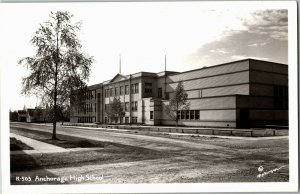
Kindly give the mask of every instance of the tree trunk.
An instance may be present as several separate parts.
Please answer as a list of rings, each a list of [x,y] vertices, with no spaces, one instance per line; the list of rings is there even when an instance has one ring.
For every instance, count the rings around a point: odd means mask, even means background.
[[[54,112],[53,125],[53,129],[52,138],[53,140],[57,139],[56,136],[56,131],[57,115],[57,89],[58,75],[58,71],[59,55],[59,44],[58,46],[59,37],[58,39],[59,35],[57,30],[56,34],[57,38],[57,43],[56,41],[57,45],[56,43],[57,49],[56,47],[57,52],[56,55],[57,53],[55,64],[55,75],[54,80],[55,78],[54,89]],[[58,21],[57,26],[58,28],[59,22],[59,21]]]
[[[53,125],[53,129],[52,138],[53,140],[57,139],[56,136],[56,131],[57,115],[57,73],[56,71],[55,73],[55,81],[54,96],[54,112]],[[56,66],[56,70],[57,72],[57,64]]]

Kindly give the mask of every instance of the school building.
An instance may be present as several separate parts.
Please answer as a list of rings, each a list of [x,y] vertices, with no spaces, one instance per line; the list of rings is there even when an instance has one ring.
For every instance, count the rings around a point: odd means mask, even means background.
[[[110,80],[94,85],[88,87],[89,91],[86,95],[84,107],[80,108],[71,104],[71,112],[70,121],[76,123],[110,123],[109,117],[107,116],[106,111],[112,102],[114,97],[119,98],[125,111],[124,117],[118,118],[117,123],[126,124],[161,125],[175,125],[176,122],[167,115],[164,110],[164,106],[169,103],[169,100],[174,94],[175,89],[179,81],[182,81],[184,88],[188,95],[188,99],[190,106],[188,110],[178,111],[177,116],[179,120],[177,125],[186,126],[227,127],[246,128],[251,127],[273,125],[288,126],[288,65],[252,59],[243,60],[182,72],[163,71],[159,73],[141,72],[128,75],[118,74]]]

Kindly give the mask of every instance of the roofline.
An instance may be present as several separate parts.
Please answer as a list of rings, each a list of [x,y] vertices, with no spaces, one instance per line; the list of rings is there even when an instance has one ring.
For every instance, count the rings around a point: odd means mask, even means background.
[[[263,60],[256,59],[250,58],[246,58],[244,59],[233,61],[228,62],[215,65],[212,65],[207,67],[203,67],[195,69],[182,72],[168,71],[165,72],[169,72],[173,72],[167,76],[170,76],[187,73],[204,69],[214,68],[218,67],[232,64],[242,62],[249,61],[258,61],[275,64],[279,65],[288,66],[288,64],[286,64],[274,62]],[[158,74],[166,71],[157,72],[159,73],[147,72],[141,71],[139,72],[127,75],[120,74],[122,75],[128,77],[126,76],[131,76],[136,74],[143,73],[156,74],[156,75],[156,77],[163,77],[157,75]],[[111,80],[107,80],[99,83],[102,85],[107,85],[111,83],[109,83],[112,79]],[[130,78],[126,79],[121,81],[124,81],[129,80]],[[105,84],[104,83],[104,82],[109,82]],[[96,83],[95,85],[97,85]],[[89,85],[88,87],[90,87]]]
[[[255,61],[259,61],[269,63],[275,64],[279,65],[288,66],[288,64],[275,62],[263,60],[254,59],[250,58],[248,58],[248,60],[252,61],[250,60]]]
[[[195,69],[182,72],[172,74],[172,76],[175,75],[186,73],[187,73],[200,70],[202,69],[206,69],[218,67],[228,65],[235,63],[247,61],[258,61],[270,63],[281,65],[287,66],[289,65],[285,64],[273,62],[262,60],[254,59],[250,58],[246,58],[244,59],[238,60],[224,63],[215,65],[212,65],[207,67],[203,67]]]
[[[130,76],[141,73],[142,75],[142,73],[155,74],[153,77],[157,77],[157,73],[149,72],[142,71],[134,73],[128,75],[120,74],[127,77],[129,77],[129,78],[124,79],[126,80],[121,80],[116,82],[112,82],[115,83],[125,81],[130,79],[130,77]],[[110,81],[114,79],[110,79],[111,80],[106,80],[100,83],[104,84],[102,85],[106,85],[110,84]],[[141,77],[140,75],[139,77],[131,78],[131,79],[135,79]],[[114,78],[116,77],[116,75],[113,77]],[[104,82],[108,82],[109,83],[104,83]],[[118,74],[119,74],[118,72],[117,76]]]
[[[182,72],[174,74],[171,75],[174,75],[180,74],[187,73],[200,70],[204,69],[213,68],[221,66],[223,66],[235,63],[240,62],[248,61],[249,59],[248,57],[247,59],[243,59],[241,60],[228,62],[220,64],[208,66],[209,67],[203,67],[195,69]]]

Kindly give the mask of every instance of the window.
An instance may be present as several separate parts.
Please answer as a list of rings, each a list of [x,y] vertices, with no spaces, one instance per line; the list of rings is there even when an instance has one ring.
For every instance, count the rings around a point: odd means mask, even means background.
[[[119,88],[115,87],[115,96],[116,96],[120,95],[118,93],[118,89]]]
[[[169,99],[169,93],[166,92],[165,95],[165,99]]]
[[[113,96],[113,91],[111,87],[110,90],[110,95],[109,93],[110,97]]]
[[[274,86],[274,108],[276,109],[280,109],[287,110],[288,108],[288,87],[286,86]]]
[[[125,111],[128,112],[129,110],[129,102],[125,102]]]
[[[195,112],[194,110],[190,110],[190,119],[193,120],[194,120],[195,116],[194,118]]]
[[[134,83],[136,84],[131,84],[131,93],[139,93],[139,90],[138,83]]]
[[[125,94],[129,94],[129,86],[127,85],[125,85]]]
[[[177,120],[180,120],[181,116],[180,112],[181,113],[182,112],[178,111],[177,112]]]
[[[158,98],[162,98],[162,88],[158,88]]]
[[[106,117],[105,116],[104,123],[108,123],[108,118]]]
[[[133,120],[130,122],[136,124],[137,122],[137,117],[133,117],[131,119]]]
[[[139,93],[139,87],[137,82],[135,85],[135,93]]]
[[[200,111],[199,110],[195,110],[195,120],[199,120],[200,118]]]
[[[152,93],[152,88],[145,88],[145,93]]]
[[[152,87],[152,83],[147,83],[146,81],[145,86]]]
[[[186,113],[186,119],[189,120],[190,118],[190,111],[187,110]]]
[[[135,85],[133,84],[131,84],[131,93],[134,93],[135,89],[134,90]]]
[[[123,121],[123,117],[118,118],[120,119],[120,122],[122,125]]]
[[[183,109],[181,112],[181,118],[182,120],[185,119],[185,111]]]
[[[96,102],[95,105],[95,112],[97,112],[96,109]]]
[[[154,111],[150,111],[150,119],[153,120],[154,116]]]
[[[132,101],[131,108],[132,111],[137,111],[137,105],[138,107],[137,102],[138,101],[134,101],[133,103]]]
[[[105,104],[105,111],[108,111],[109,109],[109,104]]]
[[[124,93],[124,87],[122,86],[120,86],[120,95],[123,95]]]
[[[145,82],[145,93],[150,94],[152,94],[152,83],[149,83]]]
[[[125,117],[125,123],[128,124],[129,122],[129,117]]]

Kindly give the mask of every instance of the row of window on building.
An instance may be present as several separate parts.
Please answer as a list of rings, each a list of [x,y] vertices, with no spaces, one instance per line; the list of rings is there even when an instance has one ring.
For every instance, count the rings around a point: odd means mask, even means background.
[[[105,97],[109,97],[122,95],[126,94],[125,95],[129,94],[129,85],[124,85],[126,86],[122,86],[113,88],[105,89]],[[133,84],[131,84],[131,92],[132,94],[137,93],[139,93],[139,84],[137,83]]]
[[[199,120],[200,118],[200,111],[198,110],[180,110],[182,111],[177,111],[177,116],[178,120]]]
[[[137,101],[133,101],[132,103],[131,101],[131,110],[133,111],[137,111],[138,109],[138,103]],[[124,102],[126,103],[121,103],[124,111],[127,112],[129,112],[129,102]],[[110,106],[110,104],[105,104],[105,111],[109,110]]]
[[[95,95],[95,91],[93,90],[89,91],[88,91],[84,93],[84,99],[86,100],[93,99]]]
[[[94,104],[94,108],[92,103],[88,104],[84,104],[83,107],[80,108],[80,107],[76,110],[78,110],[78,113],[83,112],[83,113],[87,113],[96,112],[96,103]]]
[[[129,117],[119,117],[117,121],[116,122],[114,121],[112,122],[117,123],[124,124],[122,123],[126,124],[133,123],[131,124],[136,124],[137,122],[137,117],[131,117],[131,122],[129,122]],[[104,119],[104,123],[112,123],[108,117],[105,117]]]
[[[96,117],[78,117],[78,123],[92,123],[96,121]]]
[[[182,111],[177,111],[177,116],[178,120],[199,120],[200,118],[200,111],[198,110],[180,110]],[[153,120],[154,118],[154,111],[150,111],[150,120]]]

